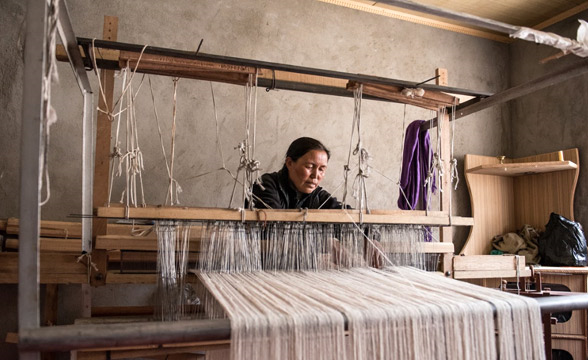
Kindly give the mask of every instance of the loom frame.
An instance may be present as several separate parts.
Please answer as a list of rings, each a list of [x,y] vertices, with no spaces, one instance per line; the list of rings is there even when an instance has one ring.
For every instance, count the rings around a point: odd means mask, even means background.
[[[100,344],[98,335],[108,335],[113,326],[93,328],[84,327],[78,325],[41,328],[39,322],[39,269],[40,177],[39,156],[43,153],[44,145],[41,137],[43,102],[41,94],[42,90],[42,73],[47,61],[47,52],[44,43],[46,36],[48,6],[46,1],[28,0],[26,16],[27,26],[26,32],[24,82],[22,114],[20,212],[21,224],[19,258],[19,295],[18,299],[19,331],[20,338],[19,351],[21,359],[40,359],[40,350],[73,348],[66,346],[76,344],[72,340],[88,340],[87,346],[95,346]],[[82,214],[90,214],[92,210],[92,167],[94,151],[91,110],[93,106],[92,92],[87,77],[68,13],[65,0],[57,0],[60,11],[58,22],[60,26],[59,32],[67,50],[69,59],[84,98],[83,121],[83,137]],[[180,335],[168,324],[153,329],[155,338],[142,336],[136,338],[136,329],[124,323],[124,329],[114,337],[109,337],[108,341],[117,340],[121,343],[135,341],[135,344],[160,343],[167,338],[169,343],[180,340]],[[581,298],[561,297],[570,301],[560,302],[553,297],[543,301],[547,304],[540,306],[548,312],[584,308],[588,308],[587,296],[581,294]],[[91,223],[89,218],[82,220],[84,237],[83,242],[85,249],[91,249]],[[513,90],[509,97],[494,97],[495,101],[487,101],[484,106],[491,106],[526,94],[519,88]],[[576,63],[557,82],[565,80],[570,77],[580,75],[576,69],[588,70],[588,62],[584,61],[579,67]],[[319,87],[293,88],[289,90],[307,91],[319,93],[325,89]],[[481,105],[473,106],[480,100],[475,100],[468,113],[462,112],[462,116],[481,110]],[[451,227],[443,228],[442,236],[451,235]],[[547,79],[541,83],[546,86],[553,85],[554,81]],[[84,337],[82,329],[95,329]],[[227,325],[225,320],[221,330],[226,332]],[[276,86],[275,78],[268,86]],[[351,94],[339,92],[342,97]],[[212,327],[205,330],[211,335]],[[444,199],[442,207],[448,205]],[[449,121],[448,115],[442,121]],[[478,94],[481,98],[489,95]],[[58,335],[52,339],[50,334]],[[397,6],[399,1],[393,1]],[[377,82],[381,79],[371,79]]]

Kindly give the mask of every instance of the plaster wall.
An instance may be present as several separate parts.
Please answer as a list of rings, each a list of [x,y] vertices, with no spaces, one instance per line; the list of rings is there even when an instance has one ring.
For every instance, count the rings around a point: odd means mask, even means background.
[[[161,2],[138,0],[114,1],[70,0],[68,4],[74,29],[79,37],[101,38],[104,14],[119,17],[118,41],[194,51],[203,38],[201,52],[340,71],[366,74],[419,82],[432,77],[436,68],[448,68],[450,86],[490,92],[508,88],[509,51],[507,45],[322,3],[314,0],[242,1],[187,1]],[[239,156],[234,149],[245,137],[245,93],[243,87],[213,83],[220,134],[218,138],[209,82],[181,79],[177,91],[177,133],[174,177],[182,187],[180,205],[228,207],[233,180],[224,172],[200,175],[218,169],[223,163],[216,146],[220,142],[226,167],[236,172]],[[265,171],[276,171],[281,167],[288,144],[299,136],[313,136],[323,141],[332,152],[328,173],[322,185],[338,197],[342,196],[343,167],[348,154],[353,113],[353,99],[282,91],[259,90],[257,97],[257,157]],[[18,217],[20,116],[21,110],[25,5],[19,0],[0,0],[0,108],[4,110],[0,126],[0,218]],[[73,221],[67,216],[81,212],[81,127],[82,99],[68,64],[58,63],[59,83],[54,85],[52,102],[58,114],[58,122],[51,127],[49,162],[51,199],[42,209],[42,219]],[[408,106],[367,100],[362,103],[362,140],[372,156],[371,165],[386,177],[373,172],[368,182],[369,205],[375,209],[395,209],[398,192],[396,185],[400,171],[403,129],[413,120],[431,118],[431,112]],[[453,214],[470,216],[469,200],[463,176],[463,154],[470,153],[489,155],[504,154],[510,142],[510,114],[505,106],[496,106],[455,122],[455,156],[458,160],[462,180],[453,196]],[[143,177],[147,204],[164,204],[168,183],[149,85],[146,78],[136,99],[138,128],[145,167]],[[170,154],[173,87],[172,79],[152,76],[151,80],[165,149]],[[465,228],[456,230],[454,241],[458,251],[468,235]],[[113,193],[113,203],[120,199],[122,181],[118,178]],[[99,93],[96,77],[89,73],[97,105]],[[1,322],[0,331],[15,331],[15,324]],[[121,77],[116,82],[116,98],[120,95]],[[96,292],[94,302],[100,302],[100,296],[106,290]],[[136,92],[141,81],[138,75],[133,84]],[[113,122],[113,142],[116,137]]]
[[[514,100],[510,103],[512,136],[511,151],[512,157],[527,156],[571,148],[578,148],[580,157],[580,172],[574,199],[574,210],[575,220],[581,223],[585,229],[588,224],[588,204],[585,200],[588,195],[588,174],[583,168],[588,165],[588,143],[586,139],[588,132],[588,74],[585,74]],[[539,61],[557,53],[558,50],[520,41],[512,44],[510,48],[511,56],[511,81],[514,86],[554,72],[560,69],[586,60],[572,54],[540,65]],[[547,28],[546,30],[564,36],[575,39],[579,23],[577,19],[588,19],[588,12],[584,12]]]

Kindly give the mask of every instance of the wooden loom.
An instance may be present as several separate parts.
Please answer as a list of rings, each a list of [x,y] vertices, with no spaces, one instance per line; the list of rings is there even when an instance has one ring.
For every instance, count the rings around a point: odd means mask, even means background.
[[[96,61],[99,67],[115,70],[128,65],[139,72],[162,75],[222,82],[240,85],[247,84],[249,75],[258,73],[258,86],[343,96],[351,96],[351,90],[362,83],[364,98],[403,103],[430,109],[438,110],[459,103],[454,94],[483,97],[488,95],[465,90],[424,84],[419,86],[426,90],[422,97],[408,97],[402,94],[403,89],[416,87],[416,84],[403,81],[370,76],[365,76],[242,59],[230,58],[204,54],[197,54],[174,50],[147,47],[142,55],[143,46],[85,39],[78,39],[83,53],[90,53],[92,42],[96,47]],[[298,211],[268,210],[254,212],[246,211],[244,215],[234,210],[222,209],[164,207],[128,208],[114,206],[97,208],[95,214],[99,218],[208,220],[285,221],[332,222],[356,222],[402,224],[418,224],[441,226],[441,244],[425,245],[424,252],[444,253],[443,272],[451,274],[451,259],[453,251],[451,226],[471,226],[474,222],[469,218],[449,215],[449,196],[441,196],[440,211],[373,211],[369,214],[360,214],[356,211],[310,211],[304,214]],[[108,185],[104,174],[109,170],[105,168],[95,171],[95,192]],[[110,149],[109,139],[99,137],[97,144],[97,164],[107,162],[98,158],[98,153],[107,153],[99,148]],[[449,154],[449,134],[442,134],[441,141],[442,153]],[[108,282],[105,272],[92,275],[92,284]],[[99,126],[110,126],[104,123],[104,114],[99,114]],[[443,161],[444,171],[449,172],[449,159]],[[58,50],[58,59],[65,60],[64,53]],[[449,188],[448,179],[444,179],[443,188]],[[445,115],[441,121],[449,123],[449,115]],[[107,199],[103,198],[95,204],[106,203]],[[99,129],[99,133],[110,133]],[[104,221],[97,219],[94,223]]]
[[[309,69],[237,59],[222,58],[203,54],[183,54],[176,52],[180,61],[158,58],[149,58],[149,63],[143,68],[139,66],[139,72],[178,76],[239,84],[244,84],[244,78],[251,73],[251,65],[259,70],[260,76],[259,86],[349,96],[348,88],[353,87],[355,81],[364,84],[365,98],[378,99],[411,104],[431,109],[438,109],[452,103],[452,96],[445,95],[442,90],[452,93],[460,93],[460,89],[442,88],[423,84],[427,94],[435,94],[434,98],[414,99],[402,98],[401,91],[406,87],[412,87],[416,84],[401,81]],[[416,212],[398,212],[363,214],[363,222],[397,223],[401,224],[414,223],[442,226],[440,233],[443,244],[451,245],[444,249],[443,271],[451,275],[450,261],[453,251],[451,240],[451,225],[473,225],[472,218],[453,217],[447,212],[449,197],[441,197],[441,211],[437,213],[420,214],[415,218]],[[173,211],[177,219],[182,215],[187,219],[206,219],[210,210],[204,209],[165,209],[159,208],[137,209],[113,208],[97,208],[98,216],[118,218],[170,218]],[[109,134],[109,126],[105,130],[104,117],[99,115],[99,126],[97,144],[97,168],[94,204],[104,203],[99,195],[104,186],[104,174],[98,170],[106,157],[100,158],[100,154],[108,154],[111,145],[104,143],[104,134]],[[134,51],[115,49],[119,44],[103,43],[101,54],[110,54],[99,59],[99,64],[111,68],[117,68],[121,62],[131,62],[138,57],[137,45]],[[300,221],[301,216],[300,212],[275,212],[265,211],[264,216],[278,220]],[[108,96],[112,102],[112,70],[105,70],[101,75],[106,87]],[[333,221],[333,215],[309,212],[306,216],[306,221]],[[94,225],[95,235],[106,235],[107,221],[97,218]],[[223,214],[217,213],[217,219],[240,220],[242,215],[229,210]],[[107,282],[106,272],[93,272],[90,281],[94,284]],[[443,153],[449,153],[449,139],[447,133],[441,139]],[[260,213],[248,212],[245,219],[258,222],[261,217]],[[95,251],[99,266],[106,264],[109,257],[100,255],[100,251]],[[477,96],[473,102],[478,102],[488,95],[463,91],[462,94]],[[80,39],[79,43],[87,50],[88,40]],[[437,121],[449,123],[449,116],[445,115]],[[449,165],[447,159],[443,165],[448,173]],[[444,180],[443,188],[449,188],[446,178]],[[111,41],[116,39],[116,30],[107,32],[115,34]],[[192,56],[196,62],[185,61]],[[236,66],[235,61],[243,63]],[[353,212],[351,216],[360,216]],[[127,48],[129,44],[121,44]]]

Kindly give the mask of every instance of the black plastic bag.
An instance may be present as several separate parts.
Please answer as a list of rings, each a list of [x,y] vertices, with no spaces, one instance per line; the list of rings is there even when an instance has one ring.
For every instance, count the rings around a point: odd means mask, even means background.
[[[539,237],[539,250],[541,258],[541,265],[550,266],[587,266],[588,262],[587,245],[583,230],[580,224],[555,213],[551,213],[549,221],[546,226],[545,232]]]

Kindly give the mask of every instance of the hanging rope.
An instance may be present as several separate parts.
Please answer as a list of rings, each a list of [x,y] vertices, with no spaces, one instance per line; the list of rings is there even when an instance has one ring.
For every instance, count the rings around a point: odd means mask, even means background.
[[[370,169],[369,162],[370,156],[368,150],[363,147],[361,136],[361,109],[363,85],[362,83],[354,89],[354,111],[351,136],[347,163],[344,167],[344,171],[345,187],[342,202],[344,208],[346,204],[346,201],[350,168],[351,155],[358,157],[358,172],[355,177],[352,187],[353,191],[352,196],[359,202],[360,217],[362,217],[364,208],[368,214],[370,210],[369,209],[367,195],[367,190],[365,181],[369,176]],[[353,150],[353,138],[355,133],[357,133],[357,144]]]
[[[168,191],[166,197],[165,204],[168,204],[168,198],[171,206],[176,205],[180,203],[178,198],[182,190],[177,181],[173,176],[174,168],[175,151],[176,129],[177,101],[177,86],[179,78],[175,77],[177,78],[173,78],[173,104],[172,113],[171,136],[171,149],[169,170],[168,172],[169,178],[169,182]]]
[[[48,2],[47,37],[44,44],[47,57],[42,82],[42,107],[43,111],[42,124],[43,151],[41,158],[40,179],[41,181],[40,188],[43,189],[43,177],[45,182],[46,193],[45,198],[40,202],[39,206],[45,205],[49,200],[51,196],[48,160],[48,154],[50,138],[50,128],[57,120],[57,115],[55,110],[51,104],[51,82],[58,82],[58,76],[55,53],[56,45],[56,34],[58,18],[58,8],[56,0],[52,0]]]
[[[249,209],[253,209],[254,202],[252,189],[254,184],[258,184],[261,186],[259,178],[261,169],[259,161],[255,159],[256,127],[257,98],[258,80],[258,72],[257,69],[255,75],[249,73],[248,81],[245,88],[246,107],[245,116],[245,131],[246,135],[245,139],[234,148],[239,151],[239,163],[237,171],[234,177],[234,184],[229,203],[231,209],[236,190],[237,184],[242,184],[242,203],[248,203]],[[239,181],[239,175],[243,170],[242,181]]]

